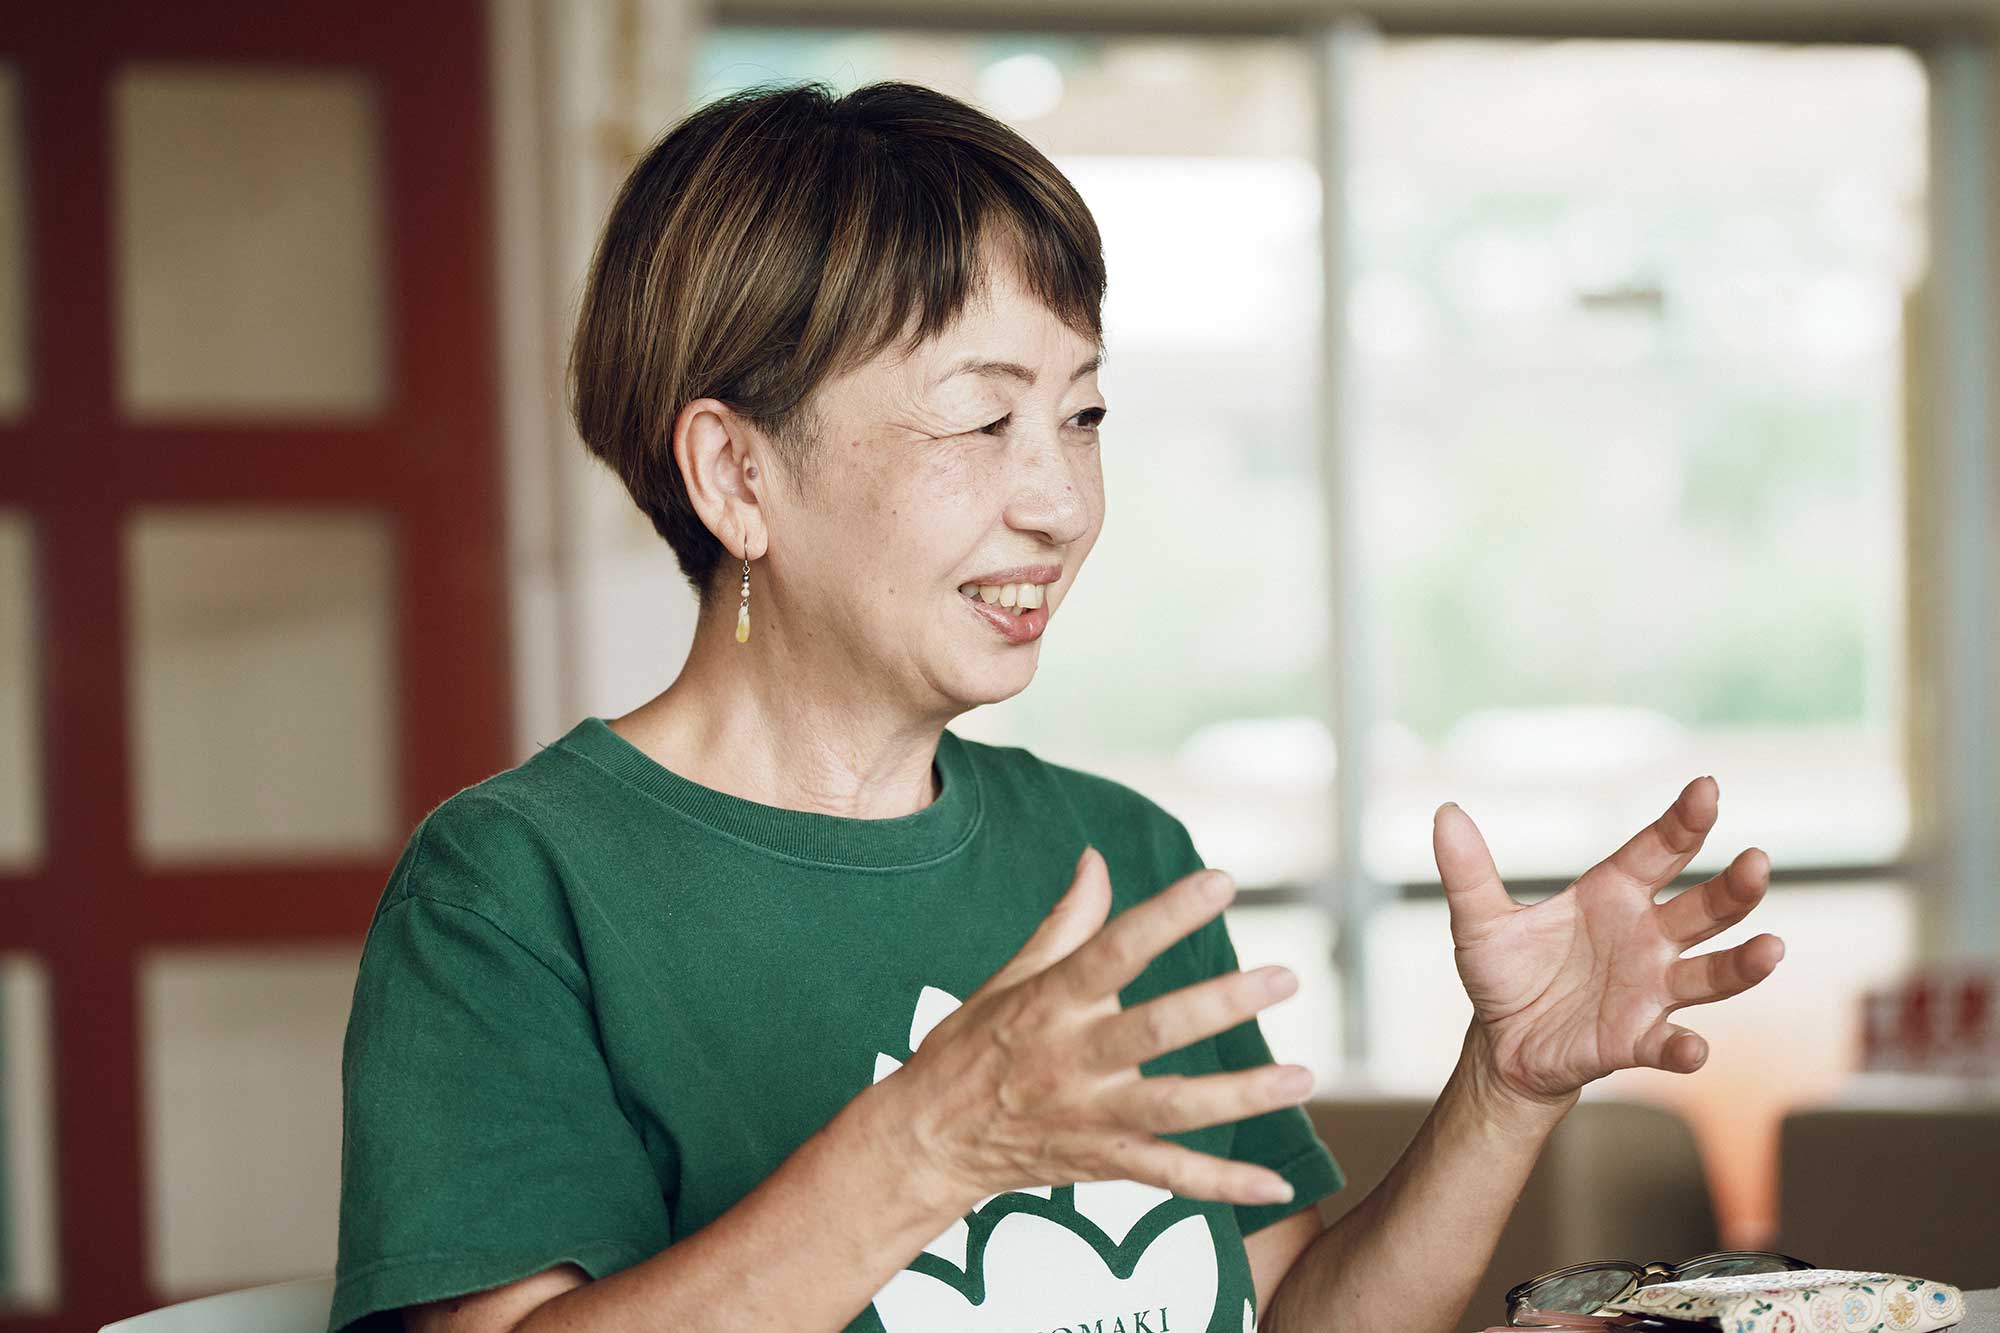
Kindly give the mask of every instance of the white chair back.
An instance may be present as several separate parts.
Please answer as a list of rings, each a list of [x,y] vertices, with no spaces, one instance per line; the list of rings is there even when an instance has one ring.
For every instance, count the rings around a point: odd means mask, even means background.
[[[139,1314],[102,1326],[98,1333],[327,1333],[335,1281],[331,1276],[259,1286],[195,1299]]]

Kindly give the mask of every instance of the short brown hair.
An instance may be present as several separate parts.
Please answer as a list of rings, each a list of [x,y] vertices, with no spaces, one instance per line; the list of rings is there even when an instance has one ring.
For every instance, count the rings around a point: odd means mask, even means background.
[[[645,154],[619,190],[591,266],[569,362],[571,409],[585,445],[618,475],[675,555],[703,602],[724,549],[693,509],[673,454],[672,433],[680,409],[697,397],[720,399],[769,437],[790,483],[809,494],[821,454],[809,398],[822,382],[866,363],[906,329],[905,354],[949,325],[979,288],[984,260],[1008,246],[1026,285],[1065,324],[1101,344],[1105,270],[1097,225],[1069,179],[1019,133],[973,106],[927,87],[895,80],[869,84],[842,96],[818,82],[747,88],[709,102],[679,122]]]

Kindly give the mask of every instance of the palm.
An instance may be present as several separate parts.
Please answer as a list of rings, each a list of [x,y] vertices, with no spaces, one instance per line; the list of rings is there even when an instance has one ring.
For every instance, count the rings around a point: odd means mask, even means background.
[[[1667,1020],[1673,1010],[1737,994],[1767,977],[1784,953],[1781,940],[1767,933],[1727,950],[1681,959],[1681,952],[1745,918],[1768,886],[1768,859],[1754,847],[1742,853],[1720,874],[1658,905],[1653,896],[1683,870],[1715,823],[1717,794],[1713,778],[1690,783],[1664,815],[1558,895],[1528,907],[1509,898],[1477,828],[1464,812],[1451,804],[1439,810],[1433,839],[1450,909],[1457,968],[1491,1047],[1494,1071],[1510,1088],[1538,1098],[1559,1098],[1616,1069],[1640,1065],[1690,1073],[1704,1061],[1705,1045],[1697,1035]]]

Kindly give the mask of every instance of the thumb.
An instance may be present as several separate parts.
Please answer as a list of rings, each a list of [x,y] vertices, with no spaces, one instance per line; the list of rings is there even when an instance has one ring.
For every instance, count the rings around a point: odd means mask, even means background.
[[[1433,835],[1434,853],[1446,895],[1454,944],[1461,947],[1479,942],[1517,907],[1504,887],[1483,837],[1469,815],[1450,801],[1435,811]]]
[[[1699,1069],[1706,1061],[1709,1051],[1707,1041],[1690,1029],[1663,1019],[1640,1038],[1635,1048],[1635,1057],[1638,1065],[1679,1073],[1691,1073]]]
[[[1071,884],[1015,955],[981,986],[979,991],[996,990],[1018,983],[1049,968],[1098,932],[1107,918],[1112,899],[1108,867],[1102,854],[1093,846],[1086,846],[1079,858]]]

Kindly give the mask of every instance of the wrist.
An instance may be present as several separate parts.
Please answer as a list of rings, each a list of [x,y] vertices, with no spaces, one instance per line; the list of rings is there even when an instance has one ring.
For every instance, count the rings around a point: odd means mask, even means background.
[[[893,1182],[890,1196],[904,1199],[927,1226],[934,1221],[939,1231],[974,1208],[983,1196],[942,1167],[924,1129],[920,1107],[909,1104],[909,1080],[891,1076],[861,1091],[836,1117],[859,1150],[880,1168],[875,1180]]]
[[[1546,1135],[1579,1100],[1580,1088],[1552,1096],[1521,1089],[1500,1073],[1495,1056],[1492,1035],[1476,1016],[1471,1020],[1463,1045],[1459,1067],[1473,1100],[1484,1118],[1521,1133]]]

